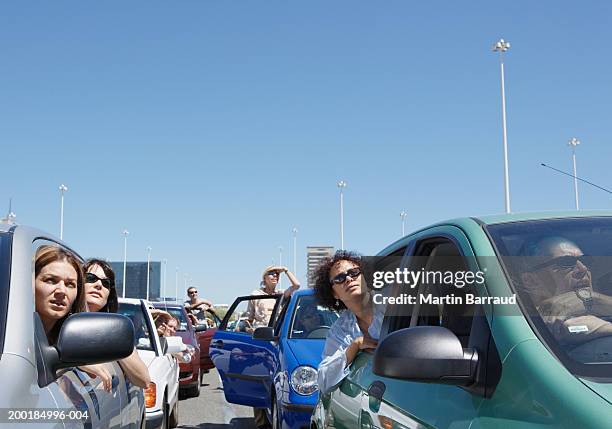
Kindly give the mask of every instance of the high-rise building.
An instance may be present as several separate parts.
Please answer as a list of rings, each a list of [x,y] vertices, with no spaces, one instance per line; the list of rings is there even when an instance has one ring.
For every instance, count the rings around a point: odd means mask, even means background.
[[[126,266],[127,276],[125,298],[146,298],[147,282],[147,262],[128,262]],[[150,261],[149,284],[149,300],[154,301],[159,299],[161,290],[161,262],[157,261]],[[116,277],[116,289],[119,297],[123,297],[123,261],[119,262],[110,262]]]
[[[313,271],[316,269],[322,260],[333,255],[334,253],[334,247],[328,246],[307,246],[307,283],[309,288],[313,288],[312,275]]]

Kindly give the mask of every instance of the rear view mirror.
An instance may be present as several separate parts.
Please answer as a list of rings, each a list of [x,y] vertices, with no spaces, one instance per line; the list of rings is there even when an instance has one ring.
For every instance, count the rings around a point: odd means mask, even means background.
[[[134,326],[128,317],[119,314],[99,313],[76,313],[65,320],[61,330],[56,345],[59,355],[60,362],[57,368],[95,364],[119,360],[128,356],[134,351]]]
[[[202,332],[207,330],[208,329],[207,325],[203,324],[197,324],[199,325],[195,325],[195,332]]]
[[[443,327],[435,326],[420,326],[398,330],[390,334],[379,343],[373,359],[373,372],[379,376],[421,382],[448,384],[466,386],[474,383],[478,358],[476,350],[463,348],[458,338],[449,330]]]
[[[165,353],[166,354],[170,354],[179,353],[185,350],[186,350],[186,346],[183,342],[181,337],[175,336],[171,336],[169,337],[163,337],[165,338],[167,343],[167,347]]]
[[[274,336],[274,331],[273,327],[260,327],[255,329],[252,335],[252,338],[256,340],[269,341],[274,341],[279,340],[277,339],[279,338]]]

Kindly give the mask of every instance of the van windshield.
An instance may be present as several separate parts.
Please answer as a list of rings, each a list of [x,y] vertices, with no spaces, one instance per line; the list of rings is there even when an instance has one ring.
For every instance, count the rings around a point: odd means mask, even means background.
[[[576,375],[595,377],[609,377],[612,366],[612,218],[593,217],[589,218],[554,219],[493,225],[487,227],[507,272],[510,281],[525,313],[536,331],[555,355]]]
[[[3,350],[6,322],[8,310],[8,299],[10,283],[11,246],[11,235],[7,233],[0,233],[0,355]]]

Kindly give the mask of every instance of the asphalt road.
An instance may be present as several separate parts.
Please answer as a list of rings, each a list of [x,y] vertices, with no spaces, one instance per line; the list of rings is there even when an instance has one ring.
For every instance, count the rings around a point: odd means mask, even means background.
[[[179,428],[188,429],[255,429],[252,408],[228,403],[225,400],[223,392],[217,371],[214,369],[204,376],[199,397],[194,398],[184,399],[179,402]]]

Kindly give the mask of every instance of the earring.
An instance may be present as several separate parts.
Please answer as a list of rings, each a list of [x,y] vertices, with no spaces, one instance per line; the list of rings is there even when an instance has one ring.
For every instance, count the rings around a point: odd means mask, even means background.
[[[337,298],[335,302],[335,307],[339,307],[340,306],[339,301]]]

